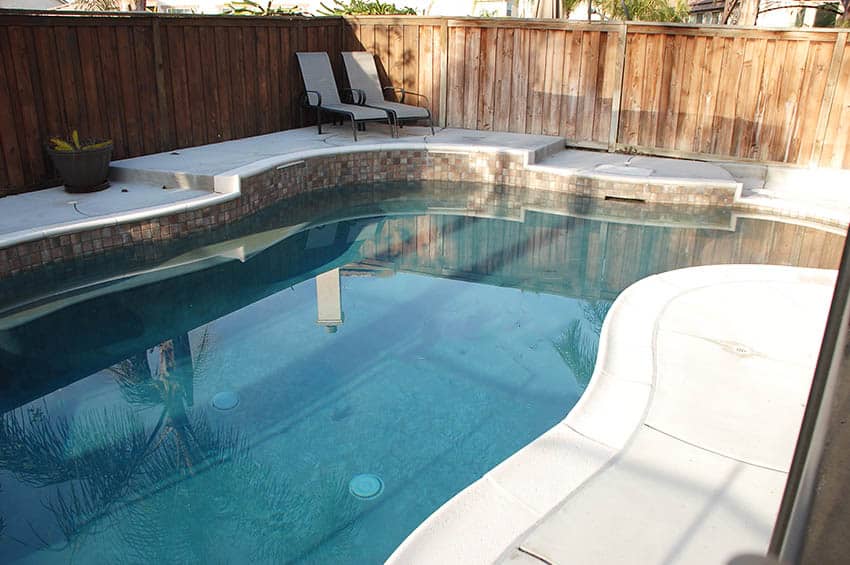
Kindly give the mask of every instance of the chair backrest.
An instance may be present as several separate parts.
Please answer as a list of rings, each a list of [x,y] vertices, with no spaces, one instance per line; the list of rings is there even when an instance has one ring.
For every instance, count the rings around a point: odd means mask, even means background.
[[[296,54],[306,90],[318,91],[321,95],[323,104],[337,104],[341,102],[328,55],[324,52],[298,52]],[[317,96],[308,93],[308,102],[312,105],[317,105]]]
[[[362,90],[366,96],[366,103],[384,101],[384,97],[374,57],[371,53],[365,52],[343,52],[342,54],[349,82],[351,88]]]

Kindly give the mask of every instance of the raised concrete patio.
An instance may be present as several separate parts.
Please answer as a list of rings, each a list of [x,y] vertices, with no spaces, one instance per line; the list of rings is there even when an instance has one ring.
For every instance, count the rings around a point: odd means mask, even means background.
[[[0,248],[46,237],[207,207],[239,197],[229,180],[235,175],[246,174],[307,152],[332,154],[341,150],[414,146],[446,151],[491,151],[512,152],[528,156],[529,169],[559,174],[628,182],[637,180],[664,183],[727,185],[738,190],[735,206],[742,212],[774,213],[802,221],[825,222],[842,230],[850,220],[850,196],[840,188],[844,173],[832,171],[813,172],[796,169],[770,169],[764,166],[721,164],[653,157],[634,156],[564,148],[564,139],[554,137],[452,129],[439,130],[436,136],[429,136],[427,128],[403,127],[400,138],[391,138],[381,126],[372,126],[355,144],[347,127],[329,127],[319,136],[314,128],[305,128],[119,161],[112,164],[112,188],[93,194],[68,194],[60,187],[13,196],[0,199]],[[815,173],[820,179],[814,192],[804,178]]]

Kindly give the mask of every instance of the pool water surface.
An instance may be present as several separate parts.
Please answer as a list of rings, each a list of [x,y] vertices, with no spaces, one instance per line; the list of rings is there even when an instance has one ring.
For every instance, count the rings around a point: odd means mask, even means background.
[[[337,195],[335,213],[323,216],[290,204],[267,216],[246,235],[199,245],[163,261],[72,283],[55,274],[29,296],[6,297],[0,316],[0,561],[18,563],[380,563],[438,506],[565,417],[590,380],[603,319],[616,295],[639,278],[681,266],[734,262],[791,264],[835,268],[840,253],[841,237],[802,226],[670,210],[626,218],[618,207],[615,221],[561,198],[529,206],[523,193],[483,187],[391,187],[351,202]]]

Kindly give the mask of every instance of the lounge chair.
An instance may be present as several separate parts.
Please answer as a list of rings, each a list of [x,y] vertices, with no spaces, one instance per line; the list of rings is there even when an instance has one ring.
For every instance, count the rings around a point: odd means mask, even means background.
[[[340,97],[340,92],[350,91],[355,101],[359,101],[361,95],[349,89],[341,91],[337,88],[329,58],[326,52],[301,52],[296,53],[305,87],[305,91],[302,100],[307,107],[315,108],[319,135],[322,131],[323,113],[333,114],[350,118],[355,141],[357,141],[357,130],[361,124],[371,121],[381,121],[389,124],[395,137],[395,126],[392,118],[388,111],[349,103],[343,103]]]
[[[366,52],[343,52],[342,54],[351,89],[360,94],[359,104],[386,111],[392,116],[395,126],[399,127],[405,122],[423,120],[427,120],[433,136],[434,132],[432,117],[429,108],[404,103],[406,96],[412,96],[423,99],[426,105],[430,105],[426,96],[397,87],[386,87],[382,89],[373,54]],[[384,95],[385,91],[400,92],[400,102],[386,101]]]

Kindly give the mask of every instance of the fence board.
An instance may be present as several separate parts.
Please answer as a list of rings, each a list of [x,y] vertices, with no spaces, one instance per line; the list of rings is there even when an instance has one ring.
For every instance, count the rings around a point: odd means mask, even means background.
[[[528,69],[530,32],[520,28],[514,31],[514,40],[512,66],[512,80],[511,91],[512,95],[510,103],[511,110],[509,131],[516,132],[526,131],[526,118],[525,103],[528,92]],[[452,77],[450,73],[449,78],[449,84],[452,84]],[[449,123],[453,123],[450,116]]]
[[[448,77],[447,112],[447,121],[451,124],[462,123],[463,109],[463,93],[464,85],[463,76],[465,68],[465,36],[462,30],[454,29],[449,29],[449,59],[447,73]]]
[[[546,66],[545,84],[547,85],[545,91],[542,110],[543,114],[542,133],[549,135],[559,135],[561,120],[560,120],[564,65],[562,59],[565,46],[566,34],[558,29],[547,33]]]
[[[564,69],[562,73],[563,83],[560,90],[564,93],[561,108],[561,134],[568,139],[575,141],[578,137],[577,129],[578,117],[580,76],[583,62],[582,63],[581,51],[583,32],[579,30],[571,30],[565,39]]]
[[[507,131],[510,127],[513,102],[511,98],[512,76],[512,70],[514,55],[514,48],[515,42],[514,38],[515,30],[511,29],[498,29],[496,41],[498,48],[498,54],[495,61],[494,76],[495,83],[494,90],[494,106],[498,109],[494,113],[493,129],[499,131]]]
[[[28,40],[31,30],[19,27],[11,27],[9,31],[8,38],[11,48],[12,65],[14,80],[17,87],[16,123],[19,128],[18,142],[22,145],[22,155],[24,159],[25,171],[31,176],[44,169],[44,160],[40,140],[41,138],[38,117],[34,101],[35,94],[32,75],[27,54]]]
[[[481,42],[482,58],[480,64],[478,80],[480,87],[477,123],[477,129],[484,130],[492,130],[496,111],[495,102],[495,76],[497,49],[497,29],[481,29]]]
[[[476,28],[462,30],[465,36],[465,71],[463,76],[464,80],[464,102],[462,106],[464,118],[462,126],[473,130],[477,128],[477,121],[479,100],[480,46],[481,30]]]
[[[825,136],[822,154],[820,160],[820,165],[825,166],[850,168],[850,147],[848,147],[848,137],[850,137],[850,46],[845,45],[838,73],[833,101],[829,109],[829,116]]]

